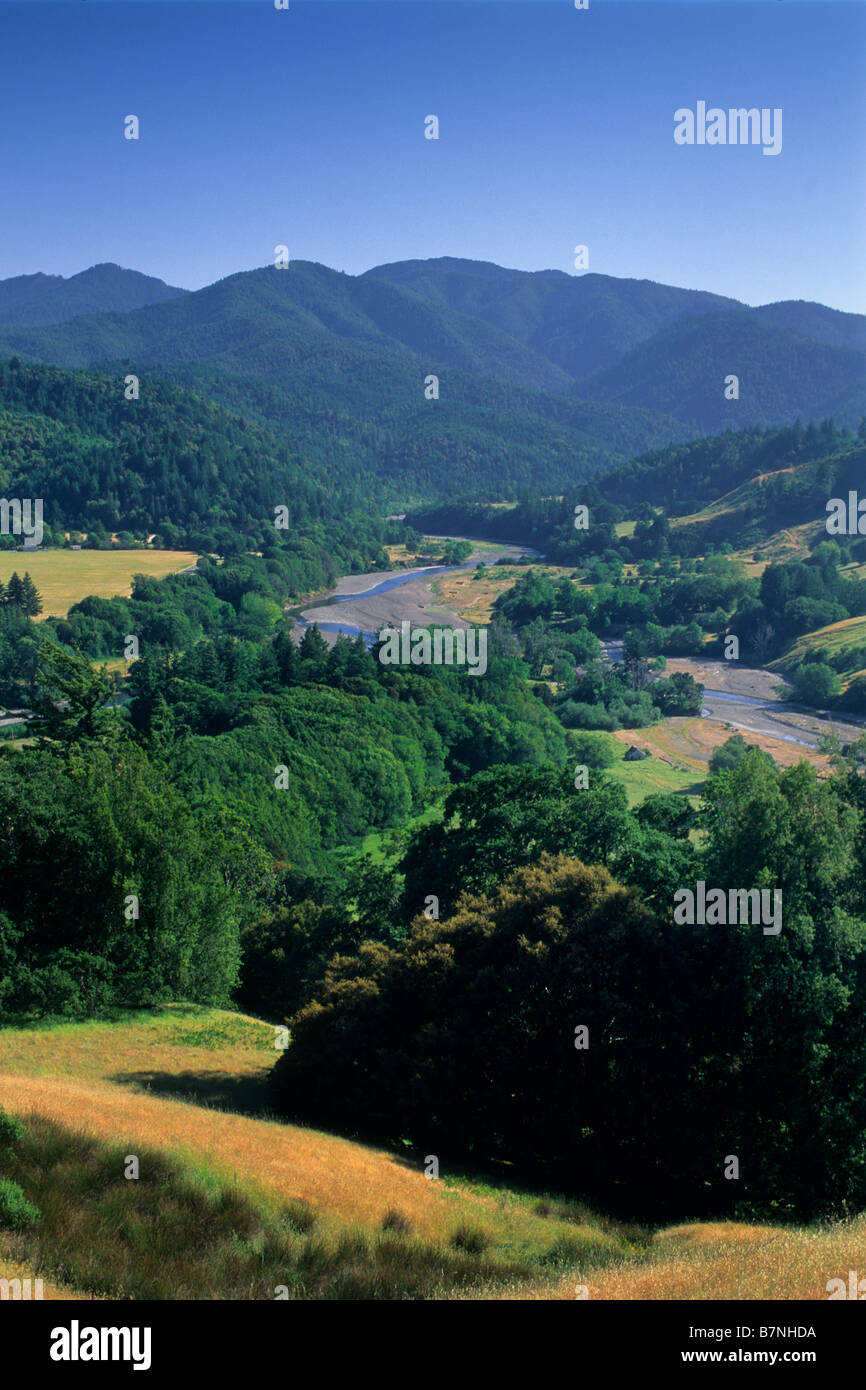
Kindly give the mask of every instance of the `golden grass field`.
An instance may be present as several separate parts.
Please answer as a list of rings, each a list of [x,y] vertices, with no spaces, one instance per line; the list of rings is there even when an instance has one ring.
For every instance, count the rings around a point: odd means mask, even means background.
[[[827,1300],[827,1282],[833,1278],[847,1278],[848,1269],[861,1269],[866,1251],[866,1217],[822,1229],[784,1229],[727,1222],[693,1224],[671,1227],[656,1234],[648,1257],[643,1262],[627,1262],[585,1277],[589,1298],[620,1301],[651,1300]],[[575,1298],[576,1278],[570,1277],[513,1297],[562,1300]]]
[[[0,582],[6,583],[13,572],[29,572],[42,598],[43,616],[63,617],[72,605],[91,595],[106,598],[129,595],[133,576],[138,573],[160,578],[195,564],[198,558],[196,552],[157,550],[121,550],[115,551],[47,549],[29,553],[0,550]]]
[[[728,740],[736,730],[731,726],[704,718],[675,716],[667,718],[659,724],[640,729],[614,731],[610,736],[626,746],[633,745],[650,750],[652,757],[647,763],[657,760],[669,767],[703,780],[707,776],[708,762],[714,751]],[[773,757],[779,767],[786,768],[804,760],[823,771],[829,771],[829,758],[814,750],[763,734],[749,732],[743,735],[748,743],[756,745]],[[625,769],[641,769],[645,763],[624,764]],[[616,776],[620,765],[616,764],[609,771]]]
[[[544,1271],[507,1285],[480,1283],[456,1297],[573,1300],[578,1283],[597,1299],[825,1299],[827,1281],[862,1265],[866,1252],[866,1220],[813,1230],[784,1229],[727,1222],[678,1225],[639,1238],[590,1213],[567,1222],[526,1192],[443,1172],[443,1182],[427,1181],[418,1162],[329,1134],[280,1122],[267,1116],[264,1080],[276,1056],[273,1027],[241,1015],[189,1005],[131,1014],[125,1021],[4,1030],[0,1035],[0,1103],[9,1112],[41,1117],[96,1138],[171,1154],[275,1209],[291,1200],[310,1204],[327,1235],[379,1231],[385,1213],[397,1209],[411,1224],[413,1235],[444,1246],[459,1222],[485,1232],[491,1259],[521,1261],[547,1250],[566,1232],[591,1251],[579,1271]],[[4,1256],[6,1237],[0,1240],[0,1277],[27,1277],[31,1271]],[[73,1288],[45,1279],[45,1297],[60,1299],[77,1296]]]

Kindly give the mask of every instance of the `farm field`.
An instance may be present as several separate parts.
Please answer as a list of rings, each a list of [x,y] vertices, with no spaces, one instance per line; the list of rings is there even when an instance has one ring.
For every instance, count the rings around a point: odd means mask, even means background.
[[[662,756],[659,751],[658,726],[646,729],[617,731],[609,735],[619,743],[622,753],[633,744],[641,749],[648,748],[651,753],[650,758],[628,763],[620,757],[604,773],[624,786],[630,807],[640,803],[649,795],[679,793],[687,795],[695,806],[707,773],[706,766],[688,766],[684,760],[675,759],[667,752]]]
[[[693,796],[698,795],[707,776],[709,760],[715,750],[726,742],[737,730],[733,725],[699,717],[671,717],[658,724],[641,729],[615,731],[610,736],[626,747],[633,745],[650,752],[651,758],[629,763],[619,761],[606,771],[626,787],[630,805],[655,792],[684,792]],[[757,733],[745,732],[745,739],[771,755],[780,767],[789,767],[804,759],[821,770],[829,770],[829,759],[809,748]]]
[[[273,1297],[265,1277],[287,1280],[294,1297],[309,1296],[308,1281],[333,1279],[345,1296],[574,1300],[576,1283],[584,1284],[591,1299],[663,1299],[760,1297],[825,1299],[827,1281],[856,1266],[866,1233],[864,1220],[817,1229],[780,1229],[729,1222],[678,1225],[653,1232],[611,1222],[572,1201],[518,1189],[443,1166],[440,1182],[425,1179],[422,1160],[276,1121],[267,1114],[265,1078],[275,1056],[272,1026],[228,1011],[179,1005],[129,1014],[124,1020],[10,1029],[0,1032],[0,1105],[24,1118],[28,1143],[46,1155],[32,1192],[46,1210],[48,1227],[38,1237],[7,1233],[0,1240],[0,1277],[28,1277],[38,1259],[47,1297],[117,1296],[117,1284],[127,1279],[127,1296]],[[177,1205],[179,1221],[211,1211],[195,1247],[138,1261],[135,1248],[146,1222],[157,1222],[160,1203]],[[76,1155],[76,1184],[93,1174],[92,1192],[75,1223],[68,1224],[62,1199],[71,1168],[57,1158],[67,1151]],[[142,1178],[156,1171],[151,1183],[118,1185],[125,1153],[141,1154]],[[83,1232],[96,1222],[112,1254],[104,1260],[83,1244]],[[245,1292],[238,1283],[245,1261],[258,1272]],[[228,1220],[247,1227],[243,1240],[223,1229]],[[63,1244],[63,1259],[52,1247],[52,1238]],[[112,1173],[116,1191],[105,1194]]]
[[[196,563],[198,554],[188,551],[146,550],[120,550],[116,551],[45,549],[29,553],[0,550],[0,582],[6,583],[13,572],[29,572],[42,598],[44,616],[64,617],[71,605],[91,595],[106,598],[129,594],[133,577],[137,572],[157,578],[181,571]]]

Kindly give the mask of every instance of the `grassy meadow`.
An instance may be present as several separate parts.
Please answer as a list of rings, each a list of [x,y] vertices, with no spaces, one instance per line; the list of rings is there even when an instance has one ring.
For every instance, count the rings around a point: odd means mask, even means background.
[[[0,1105],[24,1121],[24,1137],[0,1157],[0,1176],[16,1181],[42,1214],[37,1224],[0,1233],[0,1277],[43,1277],[46,1297],[242,1299],[375,1298],[574,1299],[576,1295],[607,1299],[826,1298],[826,1282],[862,1262],[866,1222],[788,1229],[734,1223],[686,1224],[655,1231],[621,1225],[560,1196],[523,1190],[506,1179],[451,1169],[442,1154],[440,1181],[424,1177],[424,1156],[392,1152],[273,1119],[268,1109],[266,1077],[276,1055],[272,1026],[228,1011],[178,1005],[106,1021],[7,1029],[0,1033]],[[140,1162],[138,1179],[124,1177],[130,1154]]]
[[[799,665],[801,661],[812,659],[819,650],[834,658],[846,648],[866,648],[866,616],[855,616],[813,631],[798,638],[781,658],[771,663],[769,669],[776,670],[790,670],[792,666]],[[866,674],[858,661],[851,661],[848,666],[839,672],[844,687],[848,685],[857,675]]]
[[[133,576],[138,572],[158,579],[196,564],[197,554],[190,551],[142,550],[88,550],[46,549],[27,553],[0,549],[0,582],[5,584],[13,572],[29,572],[43,602],[43,616],[63,617],[72,605],[91,595],[106,598],[130,594]]]

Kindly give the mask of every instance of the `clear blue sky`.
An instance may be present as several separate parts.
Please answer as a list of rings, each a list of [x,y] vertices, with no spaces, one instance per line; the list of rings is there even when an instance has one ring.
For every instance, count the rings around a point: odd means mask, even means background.
[[[449,254],[521,268],[573,270],[573,246],[587,243],[592,271],[712,290],[755,303],[797,297],[866,312],[866,6],[853,0],[769,0],[769,4],[593,0],[585,13],[566,0],[478,0],[292,1],[289,12],[276,12],[272,0],[114,0],[0,2],[0,277],[40,270],[68,275],[98,261],[115,261],[190,288],[273,260],[273,246],[354,274],[381,262]],[[673,110],[702,100],[718,105],[783,108],[783,153],[770,158],[754,147],[679,147],[673,142]],[[123,140],[123,117],[134,112],[141,120],[140,142]],[[441,119],[439,142],[423,139],[426,115]]]

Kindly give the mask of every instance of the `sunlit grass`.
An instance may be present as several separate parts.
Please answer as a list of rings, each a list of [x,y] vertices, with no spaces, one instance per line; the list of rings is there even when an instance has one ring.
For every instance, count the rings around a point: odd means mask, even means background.
[[[814,1229],[785,1229],[731,1222],[683,1224],[654,1232],[605,1218],[575,1199],[526,1189],[507,1179],[468,1172],[440,1153],[440,1180],[427,1180],[422,1160],[280,1121],[268,1112],[265,1078],[276,1054],[270,1025],[226,1011],[185,1005],[125,1014],[116,1022],[65,1023],[0,1031],[0,1105],[26,1118],[33,1151],[16,1175],[0,1165],[51,1218],[38,1232],[0,1234],[0,1277],[43,1274],[54,1298],[84,1290],[100,1296],[240,1298],[271,1298],[274,1284],[286,1284],[292,1298],[573,1299],[580,1285],[595,1299],[825,1299],[827,1281],[866,1267],[866,1219]],[[130,1153],[146,1159],[146,1183],[123,1178],[120,1160]],[[100,1262],[100,1250],[111,1243],[115,1255]],[[232,1103],[243,1095],[247,1114]]]
[[[71,605],[91,595],[106,598],[129,595],[133,576],[138,572],[158,579],[196,564],[197,552],[161,550],[71,550],[58,548],[41,550],[30,553],[0,550],[0,582],[6,583],[13,572],[29,572],[43,602],[43,616],[64,617]]]

